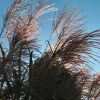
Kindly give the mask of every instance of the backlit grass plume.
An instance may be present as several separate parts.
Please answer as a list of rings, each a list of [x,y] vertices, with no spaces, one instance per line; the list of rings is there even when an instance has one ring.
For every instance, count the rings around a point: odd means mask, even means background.
[[[48,4],[46,0],[41,0],[37,2],[33,0],[14,0],[11,6],[6,13],[4,18],[3,25],[0,36],[4,36],[3,44],[1,41],[0,44],[0,48],[1,52],[0,59],[0,99],[3,100],[100,100],[100,74],[95,74],[97,75],[92,74],[90,69],[94,68],[90,65],[96,61],[99,62],[99,55],[94,51],[100,51],[100,30],[96,30],[92,32],[87,32],[84,25],[84,20],[81,15],[81,11],[75,8],[69,8],[69,4],[71,0],[65,4],[65,6],[58,13],[57,11],[58,9],[52,4]],[[48,43],[43,52],[40,50],[41,46],[39,43],[38,37],[42,31],[41,24],[42,23],[41,18],[44,14],[47,14],[51,12],[56,12],[56,13],[52,23],[52,32],[49,40],[47,41]],[[51,47],[53,38],[56,40],[53,47]],[[6,48],[4,45],[6,40],[8,42],[8,46]]]

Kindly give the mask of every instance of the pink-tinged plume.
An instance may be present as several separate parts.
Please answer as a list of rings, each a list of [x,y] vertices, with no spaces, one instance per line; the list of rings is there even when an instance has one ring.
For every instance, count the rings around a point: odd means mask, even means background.
[[[33,11],[31,8],[27,8],[29,7],[29,5],[25,6],[27,5],[23,6],[25,5],[16,5],[14,8],[13,13],[11,17],[11,19],[8,25],[7,31],[5,37],[9,39],[10,36],[11,38],[14,34],[18,36],[16,37],[19,37],[19,41],[24,41],[22,42],[32,40],[32,37],[37,35],[37,33],[38,35],[41,29],[40,26],[40,22],[39,17],[44,14],[55,11],[58,9],[54,7],[54,4],[46,5],[46,3],[44,2],[40,2],[37,6],[37,3],[36,5],[34,4],[30,5],[36,7],[36,9],[35,7]],[[15,11],[15,15],[14,13]]]

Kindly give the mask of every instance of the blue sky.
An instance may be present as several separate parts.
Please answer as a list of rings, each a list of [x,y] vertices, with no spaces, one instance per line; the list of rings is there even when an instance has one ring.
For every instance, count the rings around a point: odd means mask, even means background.
[[[72,0],[73,2],[72,1],[71,5],[80,9],[81,10],[83,10],[83,14],[85,17],[85,18],[87,21],[86,25],[87,31],[92,31],[98,29],[100,29],[100,0]],[[0,0],[0,20],[1,18],[0,23],[0,28],[2,25],[2,20],[3,16],[5,13],[7,9],[11,4],[13,0]],[[68,0],[47,0],[50,2],[54,2],[57,8],[62,8],[63,6]],[[41,36],[43,40],[44,40],[48,38],[48,34],[47,34],[50,30],[47,28],[46,32],[45,30],[43,31],[47,33],[44,35],[46,36]],[[100,70],[100,66],[99,66],[100,64],[97,64],[96,62],[95,69],[95,70],[99,72]],[[49,24],[48,27],[50,27]]]

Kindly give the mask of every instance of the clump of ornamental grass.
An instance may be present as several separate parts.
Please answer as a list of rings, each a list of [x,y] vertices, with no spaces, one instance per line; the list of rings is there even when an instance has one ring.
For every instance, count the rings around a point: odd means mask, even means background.
[[[1,100],[93,100],[100,100],[100,74],[92,75],[90,69],[94,68],[89,65],[95,61],[99,62],[97,58],[99,58],[98,54],[93,50],[95,49],[100,50],[100,30],[96,30],[92,32],[86,32],[86,29],[84,27],[84,21],[80,11],[75,8],[69,8],[70,1],[66,3],[64,7],[58,12],[56,7],[54,7],[54,4],[49,4],[44,0],[42,0],[37,3],[31,0],[14,0],[11,6],[8,10],[4,18],[3,26],[1,32],[0,37],[4,36],[3,43],[0,43],[1,56],[0,57],[0,96]],[[43,22],[40,17],[51,12],[56,12],[55,16],[52,23],[52,32],[50,38],[47,42],[47,45],[43,53],[40,49],[41,45],[39,44],[38,37],[41,32],[41,23]],[[53,48],[51,42],[55,36],[56,41]],[[5,40],[8,41],[9,47],[4,47]],[[41,56],[36,54],[40,53]]]

